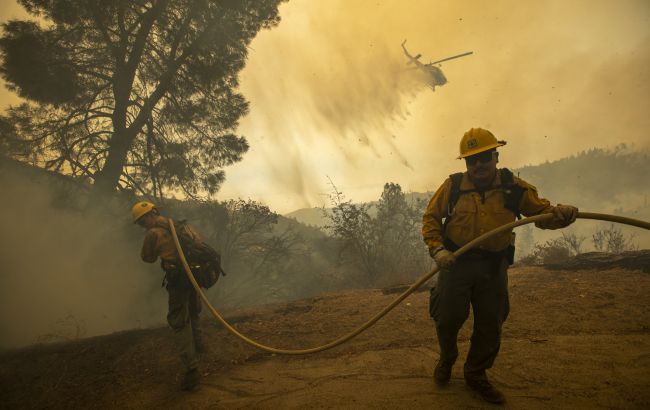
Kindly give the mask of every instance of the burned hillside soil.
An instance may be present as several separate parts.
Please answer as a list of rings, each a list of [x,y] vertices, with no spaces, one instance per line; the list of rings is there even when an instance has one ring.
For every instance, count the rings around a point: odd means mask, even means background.
[[[0,355],[0,408],[248,408],[253,409],[358,408],[490,408],[464,386],[461,367],[469,345],[471,318],[459,335],[460,358],[453,371],[451,383],[445,389],[434,386],[432,375],[438,352],[434,329],[427,315],[428,292],[419,292],[410,297],[372,328],[346,344],[318,354],[303,356],[272,355],[242,344],[203,313],[209,350],[202,358],[202,383],[198,392],[179,392],[180,365],[167,328],[132,331],[63,344],[36,346]],[[501,352],[489,376],[507,397],[506,408],[650,408],[650,274],[622,269],[574,271],[521,267],[510,270],[511,315],[505,325]],[[397,296],[377,290],[355,290],[288,303],[227,312],[237,329],[270,345],[291,348],[309,347],[329,341],[360,324]]]

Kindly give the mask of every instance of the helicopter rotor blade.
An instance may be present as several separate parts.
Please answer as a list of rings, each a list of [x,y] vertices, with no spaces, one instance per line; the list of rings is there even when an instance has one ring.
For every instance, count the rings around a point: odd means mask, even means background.
[[[469,52],[468,52],[457,55],[439,60],[425,64],[429,66],[446,61],[462,57],[473,54],[473,52],[471,51]]]

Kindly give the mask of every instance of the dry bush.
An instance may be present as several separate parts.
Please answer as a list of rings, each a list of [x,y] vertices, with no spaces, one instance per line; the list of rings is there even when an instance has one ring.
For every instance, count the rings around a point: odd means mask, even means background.
[[[599,251],[610,253],[620,253],[626,251],[638,250],[638,245],[633,242],[635,234],[632,234],[626,239],[621,229],[614,226],[615,225],[611,223],[609,227],[602,228],[592,235],[592,240],[595,248]]]
[[[586,236],[579,236],[574,233],[567,233],[563,232],[561,237],[548,240],[543,244],[535,243],[530,253],[519,260],[519,263],[530,265],[536,265],[560,263],[567,260],[571,257],[580,254],[583,242],[586,240]]]

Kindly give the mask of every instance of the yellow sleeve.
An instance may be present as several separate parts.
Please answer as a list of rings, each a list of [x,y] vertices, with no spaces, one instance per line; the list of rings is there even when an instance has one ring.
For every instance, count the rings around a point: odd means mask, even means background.
[[[429,249],[433,249],[442,245],[443,240],[442,223],[442,219],[447,216],[447,208],[451,187],[451,180],[449,177],[438,189],[433,196],[430,201],[423,216],[423,222],[422,233],[423,239]]]
[[[156,251],[157,240],[157,236],[155,232],[151,229],[146,232],[141,252],[141,259],[146,262],[150,263],[154,263],[157,259],[158,255]]]
[[[515,182],[521,186],[525,187],[526,191],[523,196],[520,206],[521,213],[525,216],[530,216],[548,213],[552,213],[554,208],[548,200],[544,198],[540,198],[536,187],[519,178],[515,177]],[[557,229],[565,226],[560,222],[551,219],[544,221],[534,223],[538,228],[545,229]]]

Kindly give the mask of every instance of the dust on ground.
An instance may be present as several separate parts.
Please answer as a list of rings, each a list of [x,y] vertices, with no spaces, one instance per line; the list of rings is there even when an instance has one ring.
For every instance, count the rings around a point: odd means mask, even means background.
[[[198,392],[180,392],[181,366],[170,337],[171,330],[164,328],[130,331],[63,344],[37,346],[0,354],[0,408],[139,408],[280,409],[357,409],[492,408],[464,386],[461,364],[467,353],[471,331],[471,318],[459,334],[460,356],[448,387],[438,388],[431,377],[439,353],[435,333],[427,312],[428,292],[418,292],[411,296],[368,331],[344,345],[322,353],[305,356],[282,356],[265,353],[241,343],[204,313],[205,338],[210,350],[202,357],[202,383]],[[539,267],[518,267],[510,270],[511,315],[505,325],[500,355],[488,375],[507,397],[506,407],[515,409],[582,408],[650,408],[650,275],[637,270],[549,270]],[[397,296],[377,290],[354,290],[288,303],[251,308],[226,314],[239,330],[267,344],[287,348],[311,347],[329,341],[362,323]]]

